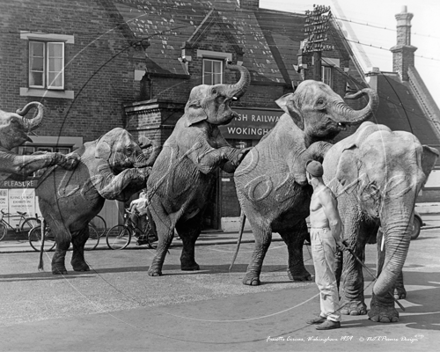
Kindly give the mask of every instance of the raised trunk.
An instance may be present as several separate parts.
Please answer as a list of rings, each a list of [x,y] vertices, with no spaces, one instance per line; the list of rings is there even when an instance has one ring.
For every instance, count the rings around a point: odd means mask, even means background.
[[[365,94],[367,94],[369,98],[369,102],[363,109],[359,110],[354,110],[350,107],[344,102],[338,102],[333,106],[332,110],[334,114],[334,120],[338,122],[343,123],[351,124],[360,123],[366,120],[375,113],[378,107],[379,101],[377,93],[373,90],[369,88],[365,88],[355,94],[346,96],[345,99],[354,99],[359,97]]]
[[[225,85],[225,91],[226,95],[232,98],[238,99],[239,98],[245,93],[251,81],[251,77],[249,72],[244,66],[234,65],[227,65],[227,68],[231,70],[236,70],[240,71],[241,74],[240,79],[236,84],[230,85]]]
[[[403,212],[394,212],[386,217],[386,219],[381,219],[382,224],[383,238],[385,242],[385,257],[380,274],[373,288],[373,291],[375,295],[383,297],[393,290],[396,281],[402,270],[408,252],[410,241],[411,231],[410,222],[411,216],[410,212],[405,211]]]
[[[20,116],[16,116],[17,120],[21,123],[24,129],[28,130],[32,130],[37,128],[40,124],[42,120],[44,113],[44,107],[41,103],[37,102],[29,102],[24,108],[20,109],[19,109],[15,112]],[[31,119],[23,118],[29,111],[29,110],[34,107],[37,109],[37,115],[33,118]]]

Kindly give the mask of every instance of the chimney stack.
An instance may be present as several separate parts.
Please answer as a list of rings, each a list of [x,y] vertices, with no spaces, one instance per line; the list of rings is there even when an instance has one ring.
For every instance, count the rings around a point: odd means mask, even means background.
[[[400,76],[403,81],[408,81],[408,68],[414,65],[414,52],[418,49],[411,45],[411,19],[413,18],[413,14],[407,12],[407,6],[403,6],[401,13],[395,15],[397,22],[397,41],[396,45],[389,50],[393,53],[393,71],[398,72]]]

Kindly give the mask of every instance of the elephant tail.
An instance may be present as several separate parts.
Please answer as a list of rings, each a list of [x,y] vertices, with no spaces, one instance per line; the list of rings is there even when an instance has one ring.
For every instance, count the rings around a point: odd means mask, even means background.
[[[241,211],[240,218],[240,229],[238,237],[236,246],[236,250],[233,257],[232,262],[229,268],[229,270],[231,270],[233,266],[239,251],[240,244],[242,239],[244,228],[246,220],[246,215],[242,212]]]

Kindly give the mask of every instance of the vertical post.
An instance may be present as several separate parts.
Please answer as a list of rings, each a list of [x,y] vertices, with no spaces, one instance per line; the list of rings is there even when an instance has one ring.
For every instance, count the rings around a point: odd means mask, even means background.
[[[314,63],[313,68],[313,79],[317,81],[321,81],[322,79],[322,71],[321,64],[322,52],[320,51],[315,51],[313,54]]]

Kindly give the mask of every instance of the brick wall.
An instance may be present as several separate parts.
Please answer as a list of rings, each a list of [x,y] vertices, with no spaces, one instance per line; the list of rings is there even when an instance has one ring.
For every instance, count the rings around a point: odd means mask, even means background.
[[[28,102],[36,100],[42,102],[48,109],[38,134],[52,136],[63,135],[84,137],[84,141],[93,140],[114,127],[121,127],[123,122],[122,102],[137,100],[139,92],[139,83],[133,83],[133,70],[129,58],[141,54],[132,48],[120,54],[129,44],[103,7],[105,2],[89,0],[81,0],[73,2],[66,0],[16,0],[0,3],[0,36],[1,58],[0,74],[2,81],[0,88],[0,108],[7,111],[14,111]],[[20,31],[40,32],[50,34],[62,34],[74,36],[74,44],[65,44],[65,89],[74,91],[75,99],[43,98],[19,96],[20,87],[28,87],[28,41],[20,38]]]

